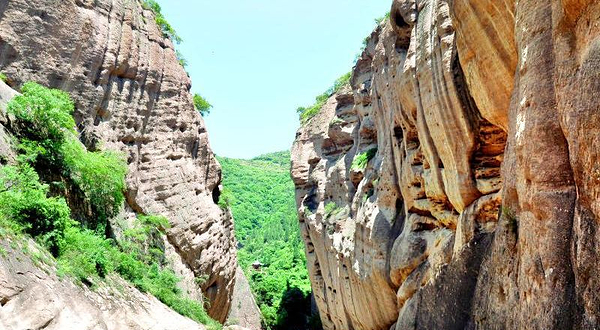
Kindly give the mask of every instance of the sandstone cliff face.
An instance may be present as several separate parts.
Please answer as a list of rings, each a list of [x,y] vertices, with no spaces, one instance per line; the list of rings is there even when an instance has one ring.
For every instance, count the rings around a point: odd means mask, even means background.
[[[354,69],[350,88],[333,95],[319,114],[298,131],[292,151],[292,175],[297,188],[297,205],[308,258],[308,268],[325,329],[537,329],[598,328],[600,311],[597,225],[600,213],[598,164],[598,75],[597,46],[600,2],[588,1],[395,0],[392,7],[390,20],[378,27]],[[363,169],[350,166],[357,156],[376,148],[376,154]]]
[[[232,217],[229,212],[221,210],[218,205],[221,170],[210,148],[207,133],[202,119],[194,109],[190,92],[190,79],[179,64],[171,41],[165,38],[155,23],[153,13],[144,9],[138,0],[72,0],[64,1],[26,0],[1,0],[0,5],[0,70],[7,75],[13,87],[30,80],[69,92],[76,103],[76,120],[85,144],[90,148],[109,148],[123,151],[128,155],[127,202],[125,219],[135,212],[166,215],[171,223],[166,242],[167,255],[180,275],[184,277],[184,286],[192,297],[206,296],[210,303],[209,314],[223,323],[228,313],[235,278],[236,262]],[[199,287],[194,277],[209,278]]]

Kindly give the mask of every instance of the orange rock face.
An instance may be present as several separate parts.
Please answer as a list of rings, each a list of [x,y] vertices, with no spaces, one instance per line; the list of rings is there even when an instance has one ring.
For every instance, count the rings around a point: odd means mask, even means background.
[[[292,174],[297,187],[297,201],[315,294],[326,329],[438,329],[470,328],[491,329],[590,329],[600,327],[598,219],[600,215],[600,171],[598,166],[600,66],[598,54],[600,2],[590,1],[395,0],[389,20],[378,27],[354,69],[351,88],[334,95],[319,114],[299,130],[292,151]],[[351,167],[353,159],[374,147],[378,150],[365,168]]]

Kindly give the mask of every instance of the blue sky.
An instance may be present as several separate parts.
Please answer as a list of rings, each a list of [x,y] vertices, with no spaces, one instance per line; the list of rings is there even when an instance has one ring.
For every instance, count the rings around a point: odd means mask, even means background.
[[[299,124],[295,110],[298,106],[311,105],[315,96],[326,90],[337,78],[350,70],[363,40],[375,27],[375,18],[385,15],[391,6],[390,0],[159,0],[165,16],[183,39],[183,43],[177,46],[189,63],[187,69],[193,79],[192,91],[201,94],[214,106],[210,115],[205,118],[213,150],[217,155],[238,158],[249,158],[269,152],[286,150],[290,148]]]

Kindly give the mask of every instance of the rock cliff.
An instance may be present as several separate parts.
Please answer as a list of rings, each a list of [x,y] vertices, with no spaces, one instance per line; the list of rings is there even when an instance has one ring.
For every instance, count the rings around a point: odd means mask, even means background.
[[[229,312],[237,267],[233,223],[230,213],[217,205],[220,193],[221,168],[211,152],[204,121],[194,108],[190,91],[191,81],[178,60],[173,45],[156,24],[153,12],[143,7],[138,0],[71,0],[65,1],[27,0],[0,0],[0,70],[6,75],[11,86],[18,87],[26,81],[35,81],[46,86],[67,91],[76,103],[75,117],[83,141],[89,149],[103,148],[124,151],[128,157],[127,201],[123,218],[131,218],[134,213],[159,214],[167,216],[171,224],[165,241],[167,256],[180,276],[184,277],[183,286],[191,297],[208,299],[209,315],[223,323]]]
[[[598,50],[600,2],[588,0],[499,1],[485,0],[394,0],[388,19],[375,30],[352,72],[351,86],[333,95],[318,114],[298,130],[292,150],[292,176],[296,185],[297,205],[313,289],[325,329],[590,329],[600,327],[598,220],[600,216],[598,101],[600,68]]]

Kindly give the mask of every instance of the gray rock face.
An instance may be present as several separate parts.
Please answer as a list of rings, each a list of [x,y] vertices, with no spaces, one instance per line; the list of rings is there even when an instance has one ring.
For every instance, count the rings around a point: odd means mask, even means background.
[[[47,86],[68,91],[76,103],[76,120],[85,144],[90,148],[106,148],[123,151],[128,156],[129,172],[127,179],[127,210],[149,214],[161,214],[169,218],[172,227],[168,232],[167,252],[184,281],[183,285],[192,297],[206,296],[210,302],[209,315],[223,322],[228,314],[235,277],[236,261],[232,217],[215,203],[218,199],[221,170],[210,148],[204,122],[193,106],[189,77],[178,62],[172,43],[164,37],[155,23],[152,11],[144,10],[138,0],[76,0],[58,1],[36,0],[1,0],[0,5],[0,71],[6,74],[14,87],[28,81],[35,81]],[[208,277],[201,287],[194,281],[195,277]]]
[[[598,78],[597,43],[600,31],[594,24],[600,12],[599,1],[395,0],[389,20],[376,29],[354,69],[350,88],[332,96],[321,112],[299,131],[292,150],[292,168],[300,220],[315,297],[326,329],[592,329],[600,327],[600,309],[597,225],[600,216],[598,168]],[[377,151],[365,168],[352,167],[353,160],[375,147]]]

